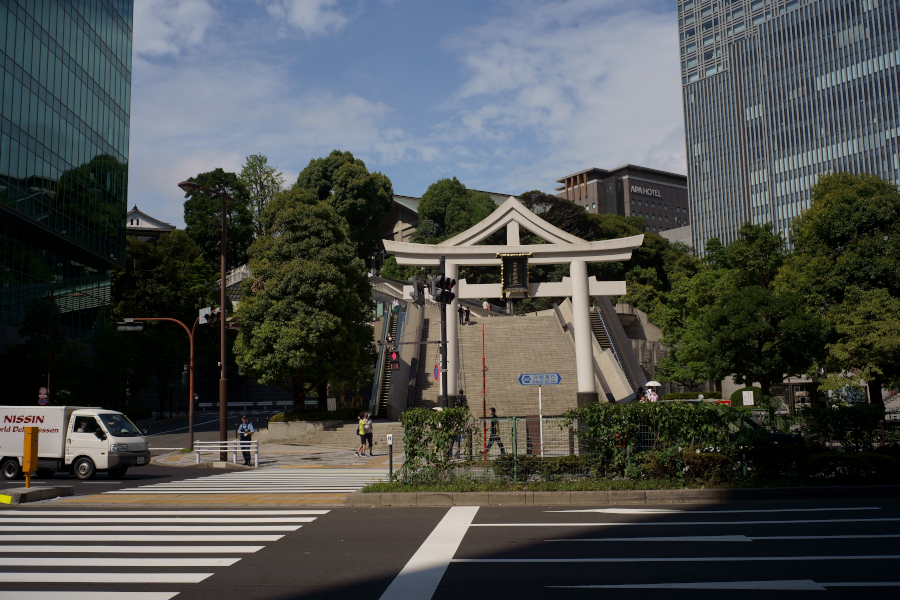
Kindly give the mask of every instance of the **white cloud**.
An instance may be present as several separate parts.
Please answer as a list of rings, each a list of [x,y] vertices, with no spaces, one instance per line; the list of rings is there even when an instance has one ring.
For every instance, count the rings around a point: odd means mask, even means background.
[[[454,126],[443,129],[448,138],[504,145],[519,150],[506,173],[496,184],[482,183],[517,190],[538,188],[550,190],[556,178],[589,167],[611,168],[628,162],[649,167],[685,173],[685,162],[677,29],[674,15],[644,0],[562,0],[554,2],[518,2],[508,16],[495,19],[468,30],[448,43],[449,48],[459,54],[467,75],[453,102],[446,107],[455,112]],[[533,141],[533,149],[515,147],[525,139]]]
[[[208,28],[215,17],[215,11],[207,0],[139,0],[134,7],[134,54],[151,56],[174,55],[180,54],[184,50],[202,42]]]
[[[341,31],[350,20],[349,16],[339,8],[339,0],[261,0],[265,5],[267,12],[278,21],[286,23],[291,26],[300,30],[308,38]]]

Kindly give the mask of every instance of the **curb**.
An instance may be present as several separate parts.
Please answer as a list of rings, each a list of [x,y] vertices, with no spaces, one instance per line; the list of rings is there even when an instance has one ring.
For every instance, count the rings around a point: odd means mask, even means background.
[[[641,504],[753,502],[798,500],[830,500],[876,498],[900,498],[900,485],[871,486],[711,489],[635,490],[593,491],[529,491],[507,492],[415,492],[369,493],[355,492],[348,495],[345,506],[401,506],[436,507],[477,505],[482,506],[559,506]]]
[[[74,496],[74,487],[70,486],[58,486],[54,487],[13,488],[4,490],[0,490],[0,504],[5,504],[13,506],[25,503],[51,499],[59,497],[70,496]]]

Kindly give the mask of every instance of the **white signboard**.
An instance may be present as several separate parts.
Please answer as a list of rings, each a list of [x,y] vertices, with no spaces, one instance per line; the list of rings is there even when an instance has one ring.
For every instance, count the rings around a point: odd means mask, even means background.
[[[743,391],[742,394],[743,406],[754,406],[754,396],[753,391]]]
[[[211,307],[207,307],[199,310],[199,324],[208,324],[208,317],[211,313]]]
[[[387,443],[388,445],[392,445],[392,434],[387,434]]]
[[[330,397],[328,398],[327,399],[327,410],[332,412],[337,410],[337,401],[336,397]]]

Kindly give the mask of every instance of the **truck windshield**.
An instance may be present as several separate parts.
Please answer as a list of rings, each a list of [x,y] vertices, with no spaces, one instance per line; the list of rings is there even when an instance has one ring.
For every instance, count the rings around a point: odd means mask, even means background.
[[[104,414],[99,416],[104,425],[112,436],[121,437],[132,437],[141,436],[140,431],[124,415],[116,414]]]

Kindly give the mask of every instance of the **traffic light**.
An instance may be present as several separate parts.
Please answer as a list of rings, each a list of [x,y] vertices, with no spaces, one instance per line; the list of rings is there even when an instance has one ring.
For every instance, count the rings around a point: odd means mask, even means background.
[[[452,290],[456,283],[456,280],[443,275],[439,275],[434,278],[432,286],[432,294],[437,302],[448,304],[454,300],[455,296]]]
[[[186,388],[189,387],[190,373],[188,365],[184,365],[182,376],[182,387]]]
[[[421,305],[425,305],[425,283],[417,277],[413,276],[408,278],[408,280],[412,287],[410,294],[414,303]]]
[[[399,370],[400,366],[399,357],[399,352],[395,349],[390,350],[390,370]]]

